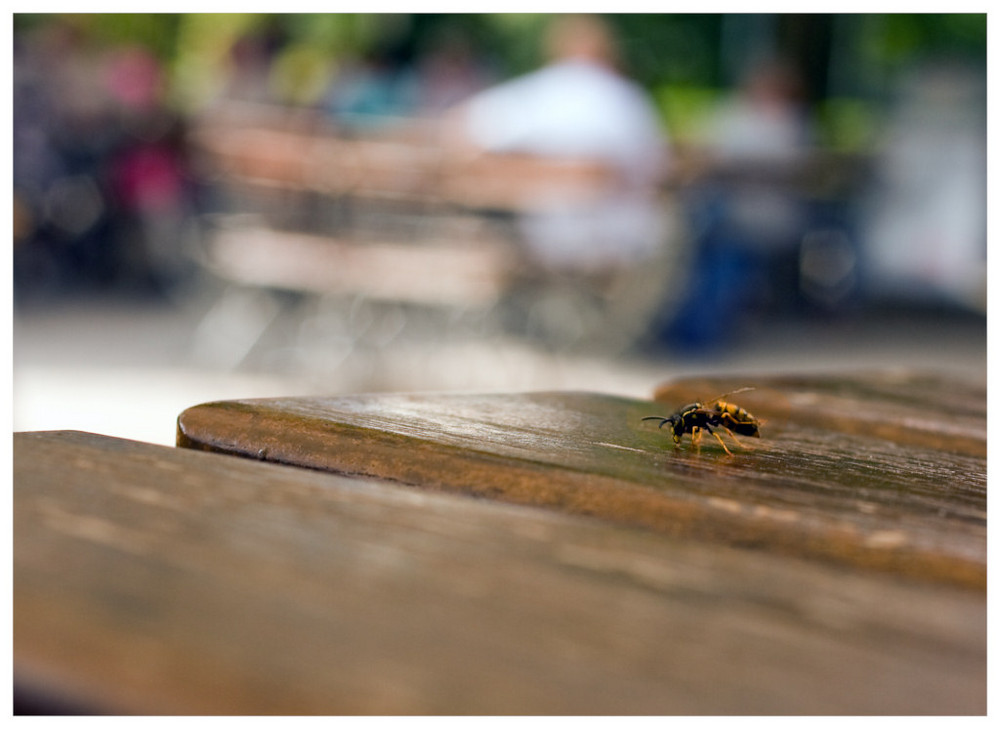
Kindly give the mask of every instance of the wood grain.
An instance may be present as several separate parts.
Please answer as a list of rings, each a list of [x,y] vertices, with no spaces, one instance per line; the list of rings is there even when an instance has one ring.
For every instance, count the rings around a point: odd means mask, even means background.
[[[981,591],[865,573],[757,551],[674,539],[662,534],[531,508],[81,433],[14,434],[13,666],[15,687],[113,714],[983,714],[986,709],[986,599]]]
[[[385,395],[226,401],[195,406],[179,416],[179,445],[317,469],[389,479],[428,489],[452,491],[592,516],[665,533],[986,589],[986,508],[985,413],[961,411],[954,400],[911,399],[900,405],[888,395],[869,388],[862,399],[855,388],[846,402],[824,377],[791,386],[772,381],[761,439],[745,439],[728,455],[708,436],[695,448],[686,437],[679,448],[644,415],[669,414],[665,404],[597,394],[560,392],[474,395]],[[697,382],[699,388],[718,395],[726,381]],[[781,387],[798,409],[780,403]],[[675,397],[673,408],[691,400]],[[918,420],[904,414],[912,410],[921,413]],[[686,394],[680,385],[672,394]]]
[[[693,378],[662,383],[654,392],[654,399],[667,405],[710,399],[724,393],[748,387],[753,389],[735,394],[733,398],[757,415],[770,419],[779,430],[789,420],[796,426],[885,440],[902,445],[922,448],[930,452],[947,451],[985,458],[987,453],[986,434],[986,384],[900,369],[820,376],[774,376],[766,378]]]

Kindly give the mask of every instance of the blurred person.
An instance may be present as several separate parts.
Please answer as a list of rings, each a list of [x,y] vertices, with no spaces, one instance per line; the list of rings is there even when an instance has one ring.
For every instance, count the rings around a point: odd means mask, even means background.
[[[555,19],[547,32],[548,63],[542,68],[476,94],[459,108],[455,118],[461,140],[473,150],[534,155],[553,160],[600,163],[612,178],[597,199],[576,199],[571,190],[549,189],[519,220],[530,258],[547,270],[593,272],[632,266],[655,255],[665,233],[657,197],[657,185],[665,175],[669,146],[653,105],[643,89],[620,73],[618,52],[611,28],[601,19],[588,16],[562,16]]]
[[[494,79],[485,62],[478,57],[470,41],[457,28],[449,28],[439,33],[428,42],[426,51],[421,54],[415,65],[417,89],[416,111],[418,115],[426,117],[439,117],[460,103],[489,86]]]
[[[226,59],[225,72],[220,98],[229,101],[268,104],[276,103],[270,81],[270,77],[275,56],[282,44],[283,40],[279,33],[271,29],[256,29],[245,33],[233,42]]]
[[[714,157],[723,163],[741,163],[764,164],[774,167],[799,163],[809,148],[811,138],[802,103],[803,91],[797,74],[791,66],[780,60],[767,60],[752,65],[744,77],[735,93],[720,106],[710,123],[709,146]]]
[[[180,250],[186,219],[183,145],[177,118],[166,105],[166,77],[161,62],[146,48],[133,44],[108,47],[97,43],[67,19],[57,18],[18,38],[14,56],[14,185],[20,226],[15,253],[15,288],[19,297],[44,291],[50,295],[73,290],[110,290],[121,287],[146,293],[150,285],[176,276],[185,263]]]
[[[322,102],[324,109],[347,129],[366,130],[376,129],[416,113],[418,102],[417,82],[415,73],[399,58],[399,54],[388,48],[378,48],[361,57],[354,59],[345,59],[339,65]]]
[[[149,50],[139,46],[127,45],[110,52],[106,82],[114,103],[120,133],[118,141],[107,160],[106,183],[109,207],[115,218],[114,242],[117,248],[117,283],[145,292],[165,293],[185,276],[190,265],[184,246],[189,219],[193,212],[190,206],[184,125],[167,103],[166,73],[162,64]]]
[[[57,241],[47,222],[45,197],[52,184],[66,174],[65,166],[54,140],[53,120],[55,112],[54,100],[45,83],[46,71],[50,71],[47,49],[36,31],[32,33],[15,33],[13,41],[13,60],[12,157],[14,244],[13,253],[13,280],[15,298],[58,286],[61,275]]]
[[[797,247],[808,221],[805,203],[793,184],[811,152],[811,134],[797,74],[792,67],[778,60],[768,60],[751,65],[734,94],[720,105],[706,127],[702,176],[686,194],[687,211],[696,234],[694,259],[688,292],[667,335],[674,344],[697,347],[725,344],[749,308],[764,303],[786,303],[796,294]]]
[[[43,292],[53,294],[79,286],[104,284],[113,279],[115,252],[107,239],[112,223],[104,188],[107,156],[119,139],[113,102],[103,81],[106,68],[106,54],[94,45],[83,31],[68,20],[58,17],[16,37],[13,51],[13,185],[20,224],[14,252],[14,284],[17,297]]]
[[[893,297],[916,303],[951,303],[985,312],[986,290],[986,86],[976,73],[955,63],[935,62],[912,70],[902,85],[899,102],[892,112],[876,162],[875,183],[864,218],[864,262],[868,289],[877,298]]]

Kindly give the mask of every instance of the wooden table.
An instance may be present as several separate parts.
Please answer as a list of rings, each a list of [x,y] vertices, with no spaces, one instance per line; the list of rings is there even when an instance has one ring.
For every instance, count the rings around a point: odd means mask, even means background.
[[[983,589],[986,583],[985,393],[978,388],[916,375],[886,374],[835,378],[772,378],[736,398],[764,422],[761,439],[745,440],[729,455],[709,437],[697,449],[686,439],[676,448],[666,432],[642,417],[669,413],[683,404],[738,388],[728,380],[685,381],[660,388],[656,402],[589,393],[564,392],[472,395],[391,395],[227,401],[195,406],[180,415],[178,445],[348,474],[378,477],[429,489],[451,491],[587,515],[685,538],[697,538],[905,574]]]
[[[41,696],[97,711],[155,713],[506,714],[981,714],[986,712],[985,399],[976,387],[906,374],[853,377],[773,379],[733,398],[766,421],[760,437],[727,455],[711,438],[677,447],[643,416],[684,404],[692,387],[706,400],[730,387],[723,381],[676,383],[657,392],[663,403],[577,393],[365,397],[237,401],[196,406],[180,415],[178,450],[76,432],[14,435],[14,695]]]

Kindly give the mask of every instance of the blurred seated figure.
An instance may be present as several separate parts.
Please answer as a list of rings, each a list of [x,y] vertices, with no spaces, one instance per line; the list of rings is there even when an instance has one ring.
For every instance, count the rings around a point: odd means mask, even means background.
[[[413,72],[400,61],[392,49],[378,48],[362,58],[342,64],[324,101],[325,109],[346,129],[362,131],[380,128],[413,114],[417,104],[417,86]]]
[[[664,175],[668,144],[651,103],[644,91],[617,71],[617,50],[609,27],[597,17],[561,16],[554,20],[547,37],[548,66],[476,94],[458,109],[459,134],[470,149],[491,153],[529,155],[571,163],[597,163],[607,173],[597,194],[581,195],[578,186],[554,183],[541,188],[534,186],[535,180],[522,180],[530,197],[519,220],[530,260],[550,271],[596,272],[633,265],[656,254],[665,233],[655,187]]]
[[[797,248],[808,224],[807,207],[795,184],[811,152],[811,135],[802,104],[798,78],[790,67],[776,60],[751,65],[735,93],[720,105],[706,127],[703,168],[696,184],[687,191],[685,202],[692,229],[697,231],[693,264],[686,296],[667,336],[675,345],[699,347],[725,344],[749,309],[759,304],[789,303],[797,292]]]
[[[708,144],[711,163],[729,187],[730,197],[729,215],[742,232],[748,245],[766,248],[785,246],[800,230],[802,223],[800,206],[790,193],[787,182],[800,168],[809,154],[811,141],[808,126],[800,104],[800,92],[798,80],[791,68],[776,60],[752,66],[736,95],[721,106],[710,126]]]
[[[899,97],[889,118],[875,162],[875,183],[865,201],[862,219],[867,293],[875,299],[895,298],[903,302],[959,305],[986,312],[987,170],[986,85],[980,74],[956,61],[928,60],[908,71],[899,90]]]
[[[419,54],[414,66],[417,79],[417,115],[427,118],[439,119],[460,103],[494,83],[494,76],[488,63],[476,51],[471,41],[459,28],[447,27],[439,32],[429,40],[425,49]]]

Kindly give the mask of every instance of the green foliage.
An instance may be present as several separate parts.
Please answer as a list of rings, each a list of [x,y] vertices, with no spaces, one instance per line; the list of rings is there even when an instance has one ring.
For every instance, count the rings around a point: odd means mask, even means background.
[[[170,60],[176,52],[177,30],[184,16],[177,14],[155,13],[119,13],[95,14],[80,13],[55,15],[41,14],[14,14],[14,32],[22,32],[57,23],[75,31],[82,39],[94,46],[105,46],[136,45],[144,47],[162,60]]]
[[[528,13],[450,14],[276,13],[171,14],[167,13],[14,14],[14,35],[57,23],[69,27],[93,48],[137,43],[148,48],[169,66],[175,101],[192,108],[219,88],[232,44],[245,32],[266,31],[282,41],[277,56],[277,74],[287,81],[292,100],[308,104],[341,58],[389,49],[410,61],[446,36],[460,36],[489,59],[501,74],[515,76],[543,63],[542,38],[551,15]],[[724,54],[722,28],[725,15],[685,14],[614,14],[606,16],[619,32],[625,69],[653,93],[666,119],[683,130],[693,125],[708,89],[721,89],[726,82],[721,65]],[[986,14],[870,14],[811,17],[812,26],[826,24],[848,56],[835,59],[848,69],[837,77],[851,80],[834,91],[839,95],[883,94],[896,75],[911,64],[933,54],[960,57],[985,67],[987,41]],[[847,144],[863,136],[864,114],[845,97],[825,105],[833,136]],[[773,39],[761,38],[764,47]]]
[[[542,48],[544,33],[551,16],[543,14],[505,13],[485,16],[488,32],[495,36],[500,63],[507,74],[514,75],[527,72],[545,62]]]
[[[697,143],[702,141],[705,120],[709,118],[719,103],[721,94],[717,88],[706,87],[663,84],[653,89],[652,96],[668,131],[673,140],[683,143]]]
[[[216,92],[222,82],[221,78],[227,57],[234,41],[248,31],[262,27],[265,19],[254,14],[227,13],[223,14],[187,14],[183,16],[177,32],[177,51],[172,63],[173,95],[179,106],[191,109]]]
[[[650,89],[663,84],[694,86],[718,85],[719,81],[719,52],[721,16],[700,14],[632,14],[608,16],[619,32],[622,52],[627,72]]]
[[[986,51],[986,23],[984,14],[891,14],[884,17],[883,33],[876,48],[888,62],[905,63],[929,54],[966,55],[975,56]]]
[[[878,115],[871,103],[857,99],[845,98],[830,98],[822,101],[818,106],[816,118],[819,141],[824,147],[837,151],[849,153],[863,151],[874,143],[879,123]]]

